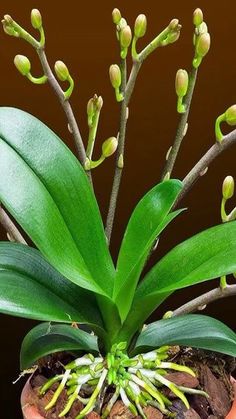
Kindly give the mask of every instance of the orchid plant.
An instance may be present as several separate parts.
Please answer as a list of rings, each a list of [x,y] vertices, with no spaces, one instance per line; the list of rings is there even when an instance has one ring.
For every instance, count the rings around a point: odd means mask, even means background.
[[[177,70],[176,78],[177,110],[181,115],[174,144],[168,152],[161,182],[148,191],[134,209],[125,231],[116,264],[112,260],[109,247],[123,166],[125,137],[129,102],[141,64],[155,49],[175,43],[179,37],[181,27],[177,19],[173,19],[165,29],[139,53],[137,49],[139,39],[145,35],[147,24],[146,15],[138,15],[133,32],[117,8],[112,13],[119,45],[121,62],[110,67],[110,80],[121,109],[119,135],[108,138],[102,145],[100,159],[92,160],[100,114],[103,103],[101,96],[94,95],[88,102],[88,141],[86,150],[69,100],[75,84],[66,65],[61,61],[57,61],[53,73],[45,53],[45,36],[40,12],[34,8],[31,14],[31,24],[40,34],[38,41],[8,15],[4,16],[3,27],[7,34],[25,40],[35,49],[42,65],[43,73],[39,78],[32,76],[30,59],[18,54],[14,61],[18,70],[34,84],[49,83],[57,95],[68,119],[68,128],[76,142],[79,159],[75,156],[54,132],[33,116],[19,109],[0,107],[0,178],[1,222],[6,229],[9,241],[0,243],[0,312],[37,320],[42,322],[31,330],[23,340],[21,351],[21,369],[25,370],[35,365],[40,358],[61,351],[74,353],[74,360],[63,367],[63,373],[50,378],[41,389],[42,395],[57,381],[58,387],[45,409],[50,410],[57,401],[63,389],[67,388],[68,402],[58,417],[65,416],[78,398],[85,406],[76,419],[82,418],[94,409],[109,387],[113,389],[112,396],[102,412],[103,419],[108,416],[116,400],[120,397],[133,414],[145,417],[144,408],[148,405],[155,406],[168,416],[171,402],[161,390],[167,386],[188,407],[188,392],[206,395],[203,391],[179,386],[166,379],[166,373],[171,370],[184,371],[194,376],[194,370],[171,361],[171,345],[192,346],[236,356],[236,334],[221,322],[205,315],[189,314],[199,307],[216,299],[235,294],[235,285],[227,285],[226,276],[236,271],[236,233],[235,210],[226,215],[225,202],[233,196],[234,183],[232,177],[227,177],[223,185],[222,224],[204,231],[179,244],[158,261],[140,280],[147,260],[164,229],[184,210],[174,209],[196,180],[203,175],[213,159],[236,141],[236,130],[224,137],[220,125],[223,120],[230,125],[236,125],[236,107],[232,106],[216,120],[216,142],[182,181],[172,178],[172,170],[183,139],[186,134],[191,100],[199,68],[210,47],[210,37],[201,9],[196,9],[193,16],[194,28],[194,55],[191,71]],[[148,318],[174,291],[220,277],[219,287],[197,298],[153,323],[144,325]],[[115,153],[116,167],[107,221],[104,228],[92,184],[92,171]],[[128,78],[126,59],[130,49],[134,65]],[[28,245],[12,218],[16,221],[37,248]],[[91,395],[86,399],[80,394],[85,384],[91,386]],[[63,90],[59,82],[68,83],[67,89]],[[86,325],[84,330],[77,325]]]

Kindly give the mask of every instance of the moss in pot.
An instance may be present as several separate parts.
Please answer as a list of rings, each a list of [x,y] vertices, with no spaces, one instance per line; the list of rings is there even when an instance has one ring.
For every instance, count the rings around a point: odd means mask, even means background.
[[[33,116],[19,109],[0,107],[0,181],[1,221],[6,229],[9,241],[0,243],[0,312],[43,321],[24,337],[21,350],[21,369],[26,372],[36,365],[34,375],[22,394],[22,404],[25,417],[63,417],[79,419],[91,414],[103,417],[114,416],[114,409],[117,403],[131,415],[145,418],[154,413],[160,417],[175,417],[179,412],[201,416],[191,404],[197,398],[205,401],[205,413],[216,417],[221,404],[225,410],[217,415],[226,416],[231,407],[229,378],[232,368],[225,371],[225,381],[211,373],[209,354],[213,353],[214,365],[221,365],[215,353],[236,357],[236,334],[221,322],[208,316],[191,313],[210,302],[236,293],[236,286],[227,284],[226,276],[236,271],[236,211],[226,212],[225,204],[234,195],[234,180],[230,175],[223,181],[221,212],[222,224],[201,232],[176,246],[154,265],[140,281],[143,269],[150,254],[157,247],[159,238],[165,227],[185,210],[179,207],[181,200],[217,156],[236,141],[236,130],[223,136],[221,122],[236,126],[236,105],[232,106],[217,118],[215,128],[216,142],[183,180],[172,179],[172,172],[181,143],[187,131],[188,116],[198,71],[210,47],[210,37],[201,9],[194,10],[194,53],[191,71],[177,70],[175,84],[180,120],[174,144],[167,154],[161,181],[146,193],[134,209],[124,234],[116,264],[112,260],[109,248],[124,160],[124,148],[130,98],[142,64],[155,49],[173,44],[178,40],[181,28],[178,19],[173,19],[163,31],[139,53],[137,41],[145,35],[147,24],[146,15],[138,15],[133,32],[117,8],[112,14],[120,50],[120,64],[111,65],[109,74],[115,97],[121,108],[119,133],[117,137],[113,135],[103,142],[99,160],[93,160],[93,152],[103,99],[95,94],[88,102],[88,142],[85,148],[70,102],[75,83],[67,66],[61,61],[55,62],[54,75],[48,63],[45,51],[45,36],[40,11],[33,9],[31,15],[32,26],[40,32],[38,41],[7,14],[2,21],[6,34],[25,40],[37,51],[42,67],[42,75],[38,78],[32,76],[29,58],[18,54],[14,61],[18,70],[34,84],[49,83],[56,93],[68,119],[68,126],[77,146],[78,158],[70,151],[54,132]],[[167,312],[160,320],[146,325],[147,318],[174,291],[220,277],[218,287],[194,299],[176,310]],[[116,167],[107,220],[104,228],[92,184],[94,169],[116,155]],[[8,214],[18,223],[37,249],[29,246]],[[209,386],[203,380],[223,390],[217,396],[217,409]],[[197,355],[192,348],[207,351],[200,357],[201,363],[192,360]],[[127,77],[127,54],[132,56],[133,66]],[[220,399],[223,393],[227,394],[227,402],[223,403]],[[68,83],[64,91],[59,82]]]

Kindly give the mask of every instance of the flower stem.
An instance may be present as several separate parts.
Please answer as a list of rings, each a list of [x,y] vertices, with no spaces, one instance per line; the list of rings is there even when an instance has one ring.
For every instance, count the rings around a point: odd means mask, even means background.
[[[197,77],[197,69],[192,69],[189,79],[189,83],[188,90],[185,100],[184,99],[185,112],[181,114],[181,115],[175,138],[174,143],[168,155],[166,163],[162,175],[162,181],[168,173],[170,177],[173,170],[175,162],[179,152],[181,144],[185,135],[186,131],[186,126],[188,119],[189,114],[193,95],[195,85]]]

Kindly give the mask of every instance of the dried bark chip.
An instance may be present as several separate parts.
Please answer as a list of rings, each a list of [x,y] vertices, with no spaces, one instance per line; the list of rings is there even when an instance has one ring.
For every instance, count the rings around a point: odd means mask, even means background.
[[[206,397],[199,395],[193,395],[191,399],[191,405],[194,410],[198,413],[201,418],[202,419],[208,419],[209,415],[209,408],[208,399],[206,399]]]
[[[88,419],[100,419],[100,415],[99,414],[95,412],[93,412],[89,413],[86,417]]]
[[[117,401],[112,408],[109,417],[112,419],[129,419],[134,418],[134,417],[128,408],[124,405],[122,401]]]
[[[205,391],[208,393],[209,397],[208,401],[210,406],[212,410],[213,415],[224,418],[230,410],[231,404],[230,397],[226,388],[224,384],[221,380],[216,378],[209,368],[209,367],[205,365],[201,367],[201,380],[203,384]]]
[[[143,410],[147,418],[148,419],[162,419],[163,417],[162,413],[157,409],[151,406],[147,406],[149,407],[145,407]]]
[[[177,385],[192,388],[194,388],[198,387],[199,383],[197,377],[194,377],[187,373],[183,372],[174,372],[166,375],[165,378],[169,380]]]

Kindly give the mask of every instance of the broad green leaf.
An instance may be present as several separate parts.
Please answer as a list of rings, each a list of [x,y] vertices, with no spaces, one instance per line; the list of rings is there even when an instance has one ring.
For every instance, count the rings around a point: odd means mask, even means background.
[[[140,201],[134,210],[129,221],[121,246],[118,258],[117,267],[117,273],[115,283],[115,290],[114,295],[119,308],[122,319],[124,320],[129,310],[138,281],[141,273],[154,242],[157,237],[165,227],[179,212],[171,216],[167,217],[169,212],[182,188],[182,183],[177,180],[169,180],[159,184],[150,190]]]
[[[236,355],[236,334],[231,329],[221,322],[213,318],[207,316],[190,314],[159,321],[149,324],[139,335],[134,348],[132,352],[135,354],[148,351],[164,345],[177,345],[188,346],[223,353],[235,357]]]
[[[123,328],[128,333],[134,333],[145,321],[152,312],[172,293],[176,290],[232,273],[236,270],[236,220],[232,222],[213,227],[194,236],[178,245],[163,257],[147,274],[137,289],[131,309]]]
[[[99,351],[96,337],[82,330],[73,328],[73,327],[66,325],[53,325],[49,323],[44,323],[36,326],[26,335],[22,343],[20,357],[20,365],[22,370],[29,368],[36,363],[39,359],[55,352],[68,351],[74,351],[83,350],[92,353],[98,353]]]
[[[45,125],[30,114],[14,108],[0,108],[0,134],[1,140],[0,183],[0,199],[46,257],[61,273],[73,281],[96,292],[111,295],[113,285],[114,267],[108,249],[102,222],[97,204],[86,174],[77,159],[60,139]],[[94,284],[91,278],[99,285]]]
[[[0,312],[12,315],[46,321],[70,322],[75,321],[81,323],[89,324],[98,334],[102,334],[103,324],[101,317],[94,295],[69,281],[53,268],[37,250],[24,245],[6,242],[0,242]]]
[[[192,237],[178,245],[163,257],[150,271],[145,277],[137,290],[137,298],[146,296],[151,294],[171,292],[194,284],[232,273],[236,270],[236,222],[235,221],[210,228]]]

